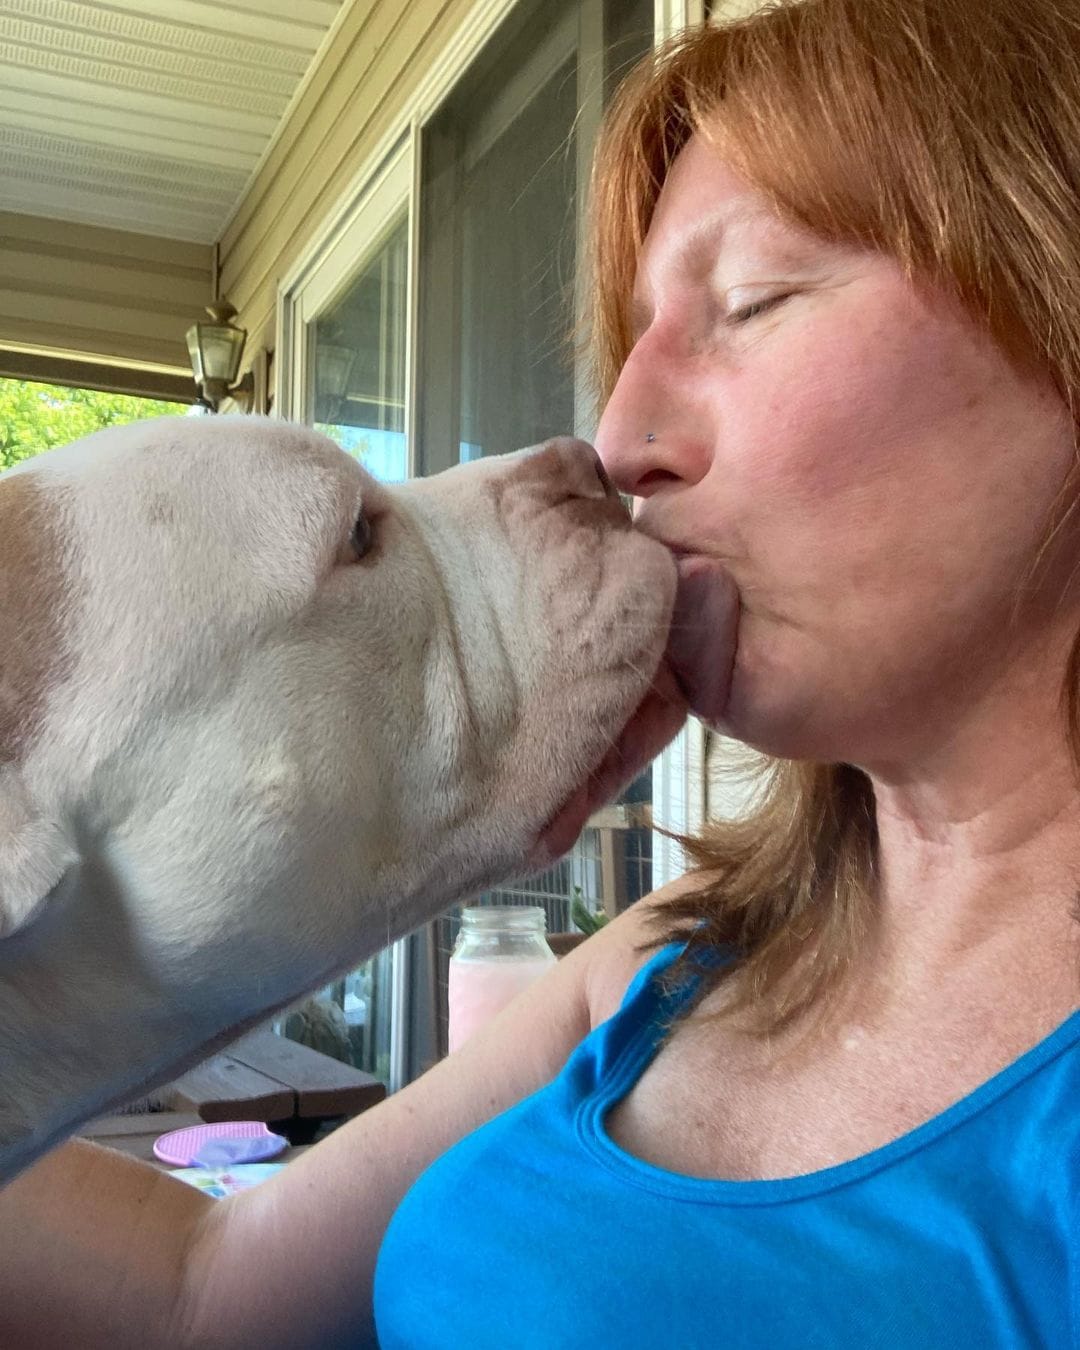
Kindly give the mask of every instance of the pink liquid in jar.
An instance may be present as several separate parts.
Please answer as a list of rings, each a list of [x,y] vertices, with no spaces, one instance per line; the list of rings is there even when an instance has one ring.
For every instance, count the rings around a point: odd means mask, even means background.
[[[454,957],[449,961],[448,984],[449,1019],[448,1024],[448,1046],[451,1053],[458,1049],[473,1033],[490,1020],[519,994],[554,965],[557,958],[551,955],[545,957],[504,957],[476,960]]]

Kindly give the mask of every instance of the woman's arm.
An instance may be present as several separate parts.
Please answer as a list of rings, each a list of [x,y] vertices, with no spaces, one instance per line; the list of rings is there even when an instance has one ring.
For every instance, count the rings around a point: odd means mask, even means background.
[[[155,1168],[79,1140],[60,1147],[0,1192],[0,1346],[47,1350],[68,1342],[85,1350],[284,1347],[294,1350],[374,1343],[371,1327],[371,1289],[376,1255],[389,1219],[406,1190],[425,1167],[465,1134],[549,1081],[593,1023],[609,1013],[641,957],[633,950],[641,935],[640,914],[630,911],[573,952],[457,1052],[397,1094],[348,1123],[270,1180],[228,1201],[215,1201]]]
[[[25,1350],[53,1350],[62,1344],[90,1347],[167,1346],[163,1333],[181,1293],[186,1250],[194,1242],[218,1202],[147,1163],[77,1139],[59,1147],[0,1190],[0,1345]]]
[[[371,1320],[372,1282],[376,1257],[387,1225],[402,1196],[424,1168],[467,1133],[551,1079],[589,1028],[583,977],[589,963],[584,943],[452,1056],[439,1062],[418,1080],[341,1128],[269,1181],[220,1206],[219,1220],[194,1252],[189,1266],[183,1320],[184,1345],[303,1347],[322,1350],[375,1343]],[[220,1343],[211,1338],[225,1329]]]

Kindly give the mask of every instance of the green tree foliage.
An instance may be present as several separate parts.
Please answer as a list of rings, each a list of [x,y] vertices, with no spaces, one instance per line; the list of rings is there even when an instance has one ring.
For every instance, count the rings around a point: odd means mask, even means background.
[[[9,379],[0,379],[0,471],[50,448],[73,441],[104,427],[169,414],[185,413],[188,405],[158,400]]]

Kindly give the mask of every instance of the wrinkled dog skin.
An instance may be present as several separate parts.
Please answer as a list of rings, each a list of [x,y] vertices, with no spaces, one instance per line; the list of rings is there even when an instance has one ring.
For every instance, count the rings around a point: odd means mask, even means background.
[[[329,441],[304,428],[258,418],[175,418],[110,429],[0,476],[0,1176],[10,1175],[87,1118],[176,1073],[240,1031],[461,899],[511,874],[540,868],[569,846],[584,820],[675,733],[685,713],[663,659],[677,576],[671,554],[634,530],[587,445],[567,439],[387,489]]]

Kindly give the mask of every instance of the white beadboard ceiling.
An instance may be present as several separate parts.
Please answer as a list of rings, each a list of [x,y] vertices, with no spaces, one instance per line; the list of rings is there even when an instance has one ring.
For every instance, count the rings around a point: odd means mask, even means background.
[[[0,0],[0,209],[202,243],[217,241],[259,164],[349,0],[115,0]]]

